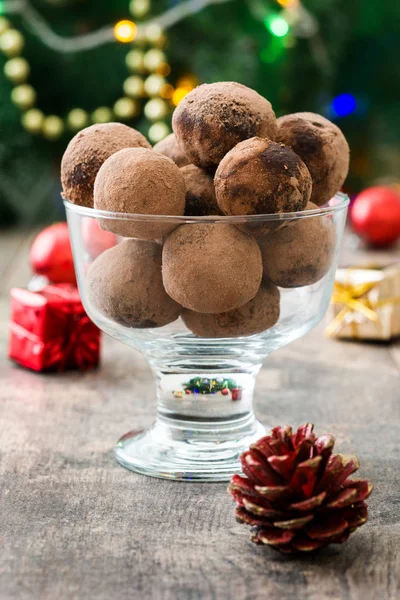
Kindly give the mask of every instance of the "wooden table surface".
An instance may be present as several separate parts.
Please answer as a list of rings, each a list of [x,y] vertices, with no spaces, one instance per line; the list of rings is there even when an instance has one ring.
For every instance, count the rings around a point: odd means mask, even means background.
[[[155,415],[154,388],[148,366],[142,356],[112,340],[105,339],[100,371],[84,374],[38,375],[15,366],[6,360],[9,287],[26,284],[30,276],[26,260],[32,232],[0,233],[0,374],[1,514],[0,599],[5,600],[123,599],[186,600],[328,599],[399,600],[400,592],[400,345],[345,343],[324,339],[321,326],[300,340],[272,354],[259,376],[256,394],[256,410],[266,425],[315,423],[317,433],[332,432],[336,437],[338,451],[358,453],[362,464],[360,475],[373,481],[376,489],[369,501],[370,521],[353,535],[345,545],[325,549],[319,555],[293,558],[250,543],[248,528],[235,522],[233,504],[226,492],[226,484],[190,484],[151,479],[120,468],[113,458],[112,448],[122,432],[149,426]],[[347,249],[346,262],[368,262],[372,256]]]

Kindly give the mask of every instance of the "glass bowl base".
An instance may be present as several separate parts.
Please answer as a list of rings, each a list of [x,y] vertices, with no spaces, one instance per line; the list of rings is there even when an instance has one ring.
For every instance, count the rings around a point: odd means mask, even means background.
[[[138,473],[154,477],[179,481],[202,482],[216,482],[229,481],[232,475],[241,472],[239,455],[266,433],[264,426],[251,415],[244,418],[242,423],[236,422],[234,427],[228,422],[215,423],[211,430],[208,424],[197,422],[181,422],[174,420],[172,425],[158,419],[153,426],[143,432],[129,432],[120,439],[115,449],[115,455],[118,462],[123,466]]]

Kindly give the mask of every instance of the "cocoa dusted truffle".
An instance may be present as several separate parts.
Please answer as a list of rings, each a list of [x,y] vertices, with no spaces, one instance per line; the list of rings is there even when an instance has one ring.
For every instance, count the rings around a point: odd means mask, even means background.
[[[290,288],[310,285],[318,281],[327,273],[331,266],[334,257],[336,244],[336,235],[334,223],[329,215],[320,215],[301,218],[292,222],[289,226],[264,237],[260,244],[263,260],[264,273],[270,281],[283,288]],[[319,208],[309,201],[306,210],[314,210]]]
[[[150,144],[142,134],[134,129],[120,123],[94,124],[82,130],[74,136],[68,145],[62,159],[61,167],[62,193],[63,197],[73,203],[93,208],[93,188],[95,179],[99,169],[107,158],[121,149],[131,147],[138,147],[151,148]]]
[[[256,334],[271,328],[279,320],[280,306],[280,294],[278,288],[272,283],[266,281],[261,284],[260,289],[254,298],[242,306],[233,310],[217,314],[205,314],[183,309],[181,316],[187,327],[196,335],[200,337],[213,338],[247,336]]]
[[[100,169],[96,178],[94,189],[94,204],[96,209],[120,213],[146,214],[153,215],[183,215],[185,206],[185,182],[180,170],[170,159],[150,149],[138,148],[120,150],[107,159]],[[161,238],[168,234],[177,225],[161,222],[102,219],[100,224],[103,228],[125,237],[134,237],[142,239],[154,239]]]
[[[223,212],[228,215],[244,215],[299,211],[304,209],[310,197],[312,185],[311,177],[305,164],[290,148],[272,141],[256,137],[241,142],[226,155],[221,162],[216,172],[215,179],[215,186],[217,201]]]
[[[180,169],[184,178],[186,187],[186,198],[185,215],[190,216],[197,216],[218,215],[222,214],[216,200],[213,178],[208,172],[194,165],[188,165]]]
[[[178,167],[182,167],[191,163],[182,150],[177,141],[175,134],[172,133],[156,144],[153,148],[155,151],[166,156],[172,160]]]
[[[299,155],[309,169],[312,178],[313,186],[311,201],[320,206],[328,202],[341,187],[347,177],[349,166],[349,146],[341,130],[334,124],[319,114],[305,112],[290,114],[279,118],[277,140],[291,147],[295,153]]]
[[[215,224],[198,223],[183,225],[169,235],[163,246],[163,278],[164,286],[168,294],[184,307],[201,313],[217,313],[231,310],[244,304],[253,298],[258,291],[262,277],[262,264],[260,250],[254,238],[233,226],[225,224]]]
[[[181,308],[173,299],[168,296],[163,286],[161,271],[161,247],[153,242],[133,240],[126,240],[116,246],[102,253],[90,266],[87,276],[87,287],[89,300],[97,310],[110,319],[126,327],[143,328],[161,327],[177,319]]]
[[[218,165],[226,153],[241,141],[256,136],[275,139],[276,131],[276,118],[270,102],[248,87],[234,82],[220,82],[211,84],[204,84],[196,88],[185,97],[174,111],[172,123],[174,132],[181,147],[191,162],[202,168],[212,168]]]

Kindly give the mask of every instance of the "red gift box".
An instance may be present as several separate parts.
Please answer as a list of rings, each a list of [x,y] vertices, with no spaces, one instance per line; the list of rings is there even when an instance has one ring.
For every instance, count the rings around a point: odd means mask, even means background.
[[[231,390],[232,396],[232,401],[237,401],[242,399],[242,389],[240,388],[234,388]]]
[[[91,322],[82,305],[77,287],[67,284],[47,285],[37,293],[24,289],[14,287],[11,291],[11,309],[9,351],[9,358],[23,366],[36,371],[63,371],[69,369],[76,369],[85,370],[97,366],[99,362],[100,346],[100,330]]]

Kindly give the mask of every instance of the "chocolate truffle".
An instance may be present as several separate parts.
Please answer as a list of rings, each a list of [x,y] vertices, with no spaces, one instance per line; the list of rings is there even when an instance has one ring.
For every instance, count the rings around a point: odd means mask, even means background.
[[[89,300],[97,310],[110,319],[126,327],[143,328],[161,327],[177,319],[180,311],[180,306],[171,298],[167,294],[163,286],[161,271],[161,247],[155,243],[147,241],[127,240],[102,253],[90,266],[87,276],[87,287]]]
[[[327,119],[317,114],[305,112],[286,115],[278,119],[278,129],[277,140],[291,147],[295,153],[299,155],[309,169],[312,179],[313,185],[311,201],[320,206],[328,202],[341,187],[347,177],[349,166],[349,146],[341,130],[334,124]]]
[[[213,177],[206,171],[194,165],[188,165],[180,169],[184,178],[186,187],[186,196],[185,215],[190,216],[222,215],[222,213],[216,201]]]
[[[217,201],[223,212],[228,215],[244,215],[299,211],[304,209],[310,197],[312,188],[311,177],[305,164],[290,148],[272,141],[255,137],[240,143],[223,158],[216,172],[215,179],[215,186]]]
[[[172,133],[156,144],[153,148],[155,151],[166,156],[172,160],[178,167],[182,167],[191,163],[180,147],[174,134]]]
[[[62,193],[63,197],[73,203],[93,208],[93,188],[95,179],[99,169],[107,158],[123,148],[134,147],[151,148],[150,144],[142,134],[134,129],[119,123],[95,124],[82,130],[74,136],[68,145],[62,159],[61,167]]]
[[[262,264],[260,250],[254,238],[231,225],[198,223],[183,225],[170,234],[163,246],[163,280],[166,291],[175,300],[186,308],[203,313],[216,313],[228,311],[243,305],[254,297],[259,289],[262,277]]]
[[[334,257],[336,245],[336,234],[334,224],[330,215],[320,215],[300,218],[291,222],[290,226],[265,236],[260,244],[263,260],[264,273],[270,281],[283,288],[290,288],[310,285],[318,281],[327,273],[331,266]],[[309,201],[305,210],[314,210],[319,208]]]
[[[233,310],[217,314],[205,314],[184,309],[181,314],[183,320],[188,328],[196,335],[200,337],[213,338],[248,336],[260,333],[270,328],[278,321],[280,310],[280,294],[278,288],[272,283],[266,281],[261,284],[260,289],[254,298],[242,306]]]
[[[182,100],[174,111],[172,123],[174,132],[181,147],[191,162],[202,168],[211,168],[217,166],[226,153],[241,141],[256,136],[275,139],[276,131],[276,118],[270,102],[248,87],[234,82],[220,82],[211,84],[204,84],[194,89]]]
[[[122,149],[107,159],[101,167],[95,180],[94,193],[94,204],[96,209],[122,213],[158,215],[183,215],[185,206],[185,182],[179,168],[174,164],[172,160],[150,149],[138,148]],[[134,237],[142,239],[153,239],[162,238],[175,228],[176,224],[164,222],[102,219],[100,224],[103,228],[125,237]]]

